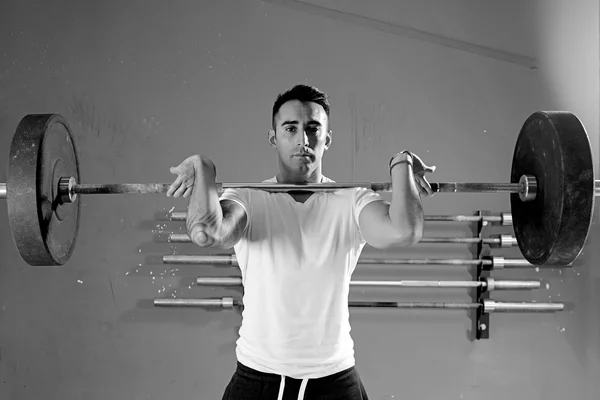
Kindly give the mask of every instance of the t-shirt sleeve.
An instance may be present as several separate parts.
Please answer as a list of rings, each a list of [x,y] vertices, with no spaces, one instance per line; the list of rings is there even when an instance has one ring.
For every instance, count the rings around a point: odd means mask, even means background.
[[[250,219],[250,215],[249,210],[251,209],[250,204],[250,194],[249,190],[245,189],[225,189],[221,195],[219,199],[220,201],[227,200],[232,201],[238,204],[243,208],[246,213],[246,225],[244,228],[244,232],[248,226]]]
[[[355,197],[354,214],[355,221],[360,233],[359,217],[361,212],[365,206],[372,202],[377,201],[384,201],[384,198],[379,194],[370,189],[362,188],[358,188],[355,193]]]

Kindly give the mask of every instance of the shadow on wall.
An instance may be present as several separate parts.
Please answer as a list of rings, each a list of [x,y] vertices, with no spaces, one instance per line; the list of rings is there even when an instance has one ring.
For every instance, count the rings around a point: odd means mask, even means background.
[[[543,106],[547,109],[571,111],[580,118],[588,133],[594,155],[596,180],[600,171],[599,154],[600,140],[598,111],[600,107],[599,41],[599,5],[597,1],[583,0],[572,2],[563,2],[556,0],[535,1],[535,10],[532,23],[532,34],[536,42],[534,47],[538,61],[541,85],[546,91],[544,98],[549,102]],[[567,294],[574,308],[557,316],[561,326],[565,327],[564,336],[579,363],[589,371],[598,371],[600,367],[600,318],[596,309],[600,304],[600,272],[597,267],[599,256],[598,246],[593,246],[600,241],[600,220],[598,203],[595,204],[594,219],[585,248],[573,268],[565,269],[559,284],[561,293]]]

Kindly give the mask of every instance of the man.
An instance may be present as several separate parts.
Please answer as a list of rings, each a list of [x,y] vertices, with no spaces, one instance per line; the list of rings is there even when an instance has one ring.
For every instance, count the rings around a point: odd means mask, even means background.
[[[209,158],[196,155],[188,158],[170,171],[177,176],[166,196],[190,197],[186,225],[193,242],[202,247],[234,248],[241,272],[244,287],[242,323],[236,348],[237,368],[225,390],[223,400],[327,399],[364,400],[367,395],[356,369],[349,321],[348,298],[350,279],[362,250],[366,243],[377,249],[411,245],[419,241],[422,235],[424,220],[420,196],[434,193],[423,175],[436,169],[427,166],[416,156],[406,151],[395,155],[389,164],[393,189],[391,205],[373,191],[362,188],[343,189],[330,192],[305,192],[271,193],[263,190],[227,189],[219,199],[215,182],[216,168]],[[333,182],[322,174],[322,156],[332,144],[332,133],[329,127],[329,103],[326,95],[314,87],[299,84],[278,97],[273,106],[272,127],[268,136],[269,144],[278,152],[279,174],[265,182],[296,184]]]

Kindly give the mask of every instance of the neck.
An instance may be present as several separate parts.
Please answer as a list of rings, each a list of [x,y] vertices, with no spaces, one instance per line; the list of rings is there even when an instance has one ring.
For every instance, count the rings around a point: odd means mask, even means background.
[[[292,171],[287,170],[282,168],[276,177],[278,183],[291,184],[321,183],[323,175],[322,175],[320,166],[313,171],[305,173],[300,173]]]

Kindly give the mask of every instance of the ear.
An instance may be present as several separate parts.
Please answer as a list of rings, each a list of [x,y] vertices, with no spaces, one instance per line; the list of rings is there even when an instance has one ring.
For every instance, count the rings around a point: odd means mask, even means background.
[[[276,148],[277,146],[277,140],[275,132],[272,128],[268,132],[268,140],[271,147]]]
[[[332,142],[332,132],[333,131],[329,130],[326,137],[325,144],[325,150],[326,150],[331,146]]]

